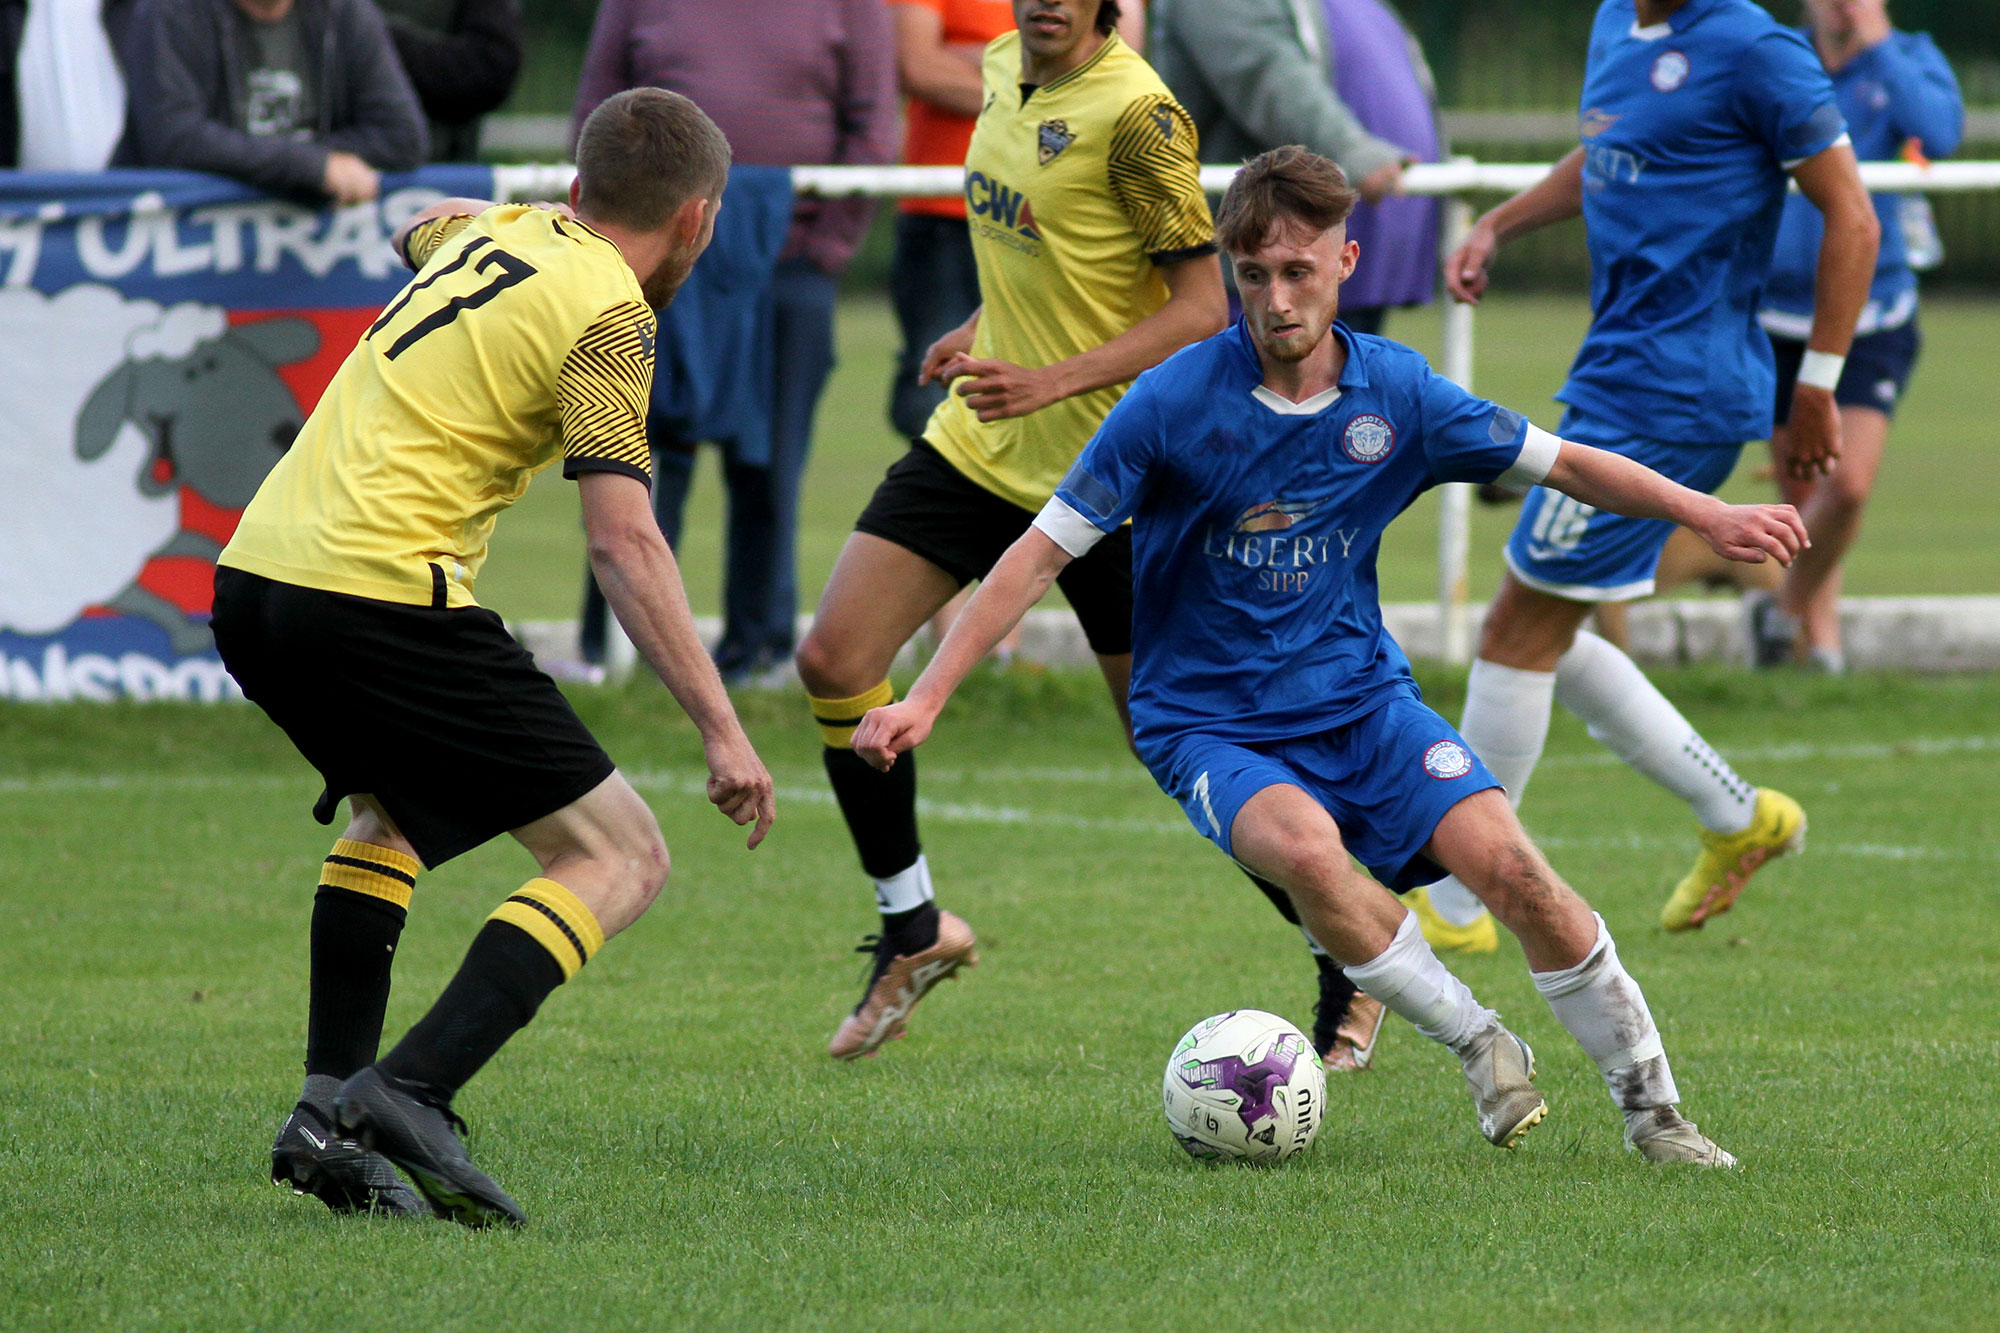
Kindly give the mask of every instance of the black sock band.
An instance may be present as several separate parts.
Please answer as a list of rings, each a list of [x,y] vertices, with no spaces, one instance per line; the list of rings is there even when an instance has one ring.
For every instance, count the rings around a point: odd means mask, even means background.
[[[823,747],[824,767],[866,873],[874,879],[886,879],[912,867],[921,851],[917,827],[915,753],[904,753],[886,774],[873,768],[852,750]]]
[[[1250,871],[1245,869],[1246,876],[1270,901],[1285,920],[1295,926],[1301,925],[1301,921],[1296,909],[1288,893],[1274,884]]]
[[[432,1008],[377,1065],[383,1073],[448,1100],[520,1029],[530,1021],[545,998],[565,980],[565,970],[548,948],[525,930],[505,920],[489,919],[476,937],[459,970]]]

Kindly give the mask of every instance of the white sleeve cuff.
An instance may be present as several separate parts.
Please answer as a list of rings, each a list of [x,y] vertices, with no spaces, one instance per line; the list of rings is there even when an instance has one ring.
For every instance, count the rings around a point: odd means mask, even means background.
[[[1033,521],[1033,525],[1075,559],[1084,556],[1105,534],[1081,513],[1059,497],[1052,497]]]
[[[1497,481],[1500,486],[1518,489],[1542,484],[1555,464],[1562,444],[1560,438],[1529,423],[1523,444],[1515,462]]]
[[[1840,137],[1819,151],[1823,152],[1839,146],[1852,146],[1851,133],[1843,132]],[[1785,171],[1791,172],[1818,153],[1804,157],[1780,163]]]

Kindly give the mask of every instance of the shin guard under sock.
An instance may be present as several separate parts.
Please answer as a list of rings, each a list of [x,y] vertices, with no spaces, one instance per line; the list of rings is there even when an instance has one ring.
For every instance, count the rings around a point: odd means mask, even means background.
[[[1424,940],[1414,913],[1406,913],[1392,942],[1375,960],[1345,969],[1347,976],[1363,991],[1415,1025],[1420,1032],[1459,1054],[1469,1041],[1497,1019],[1497,1015],[1480,1005],[1467,987],[1444,967]]]
[[[602,930],[591,910],[560,884],[546,878],[529,881],[494,912],[477,935],[457,973],[433,1007],[377,1065],[384,1074],[448,1101],[536,1012],[548,994],[580,970],[603,944]]]
[[[1537,988],[1559,1020],[1600,1068],[1615,1104],[1627,1113],[1678,1103],[1679,1097],[1658,1031],[1641,990],[1619,960],[1614,942],[1600,917],[1596,917],[1597,940],[1583,961],[1569,968],[1531,974]]]
[[[404,852],[341,838],[323,864],[311,922],[306,1074],[340,1081],[376,1059],[390,987],[394,952],[405,922],[419,863]]]

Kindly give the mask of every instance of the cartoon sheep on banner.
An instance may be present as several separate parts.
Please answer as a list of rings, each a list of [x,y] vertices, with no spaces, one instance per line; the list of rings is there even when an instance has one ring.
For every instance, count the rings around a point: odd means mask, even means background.
[[[99,605],[153,622],[166,631],[176,654],[195,654],[213,647],[209,629],[136,581],[154,557],[191,556],[212,561],[221,549],[212,538],[181,529],[178,489],[184,485],[218,509],[241,510],[303,424],[298,404],[275,368],[309,357],[319,348],[318,331],[307,321],[286,317],[229,328],[222,308],[192,302],[166,307],[86,283],[49,297],[28,289],[0,290],[0,364],[11,369],[0,381],[0,630],[43,636],[66,627],[87,607]]]

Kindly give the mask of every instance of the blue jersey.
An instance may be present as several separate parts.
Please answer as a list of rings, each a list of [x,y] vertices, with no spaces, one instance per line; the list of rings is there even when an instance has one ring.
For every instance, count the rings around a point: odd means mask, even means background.
[[[1382,625],[1376,574],[1378,541],[1388,523],[1429,487],[1444,481],[1540,480],[1554,460],[1558,442],[1517,413],[1471,395],[1432,371],[1421,355],[1399,344],[1335,327],[1349,354],[1335,389],[1297,406],[1262,387],[1263,372],[1247,331],[1241,321],[1141,375],[1082,452],[1036,524],[1074,555],[1129,519],[1133,522],[1134,661],[1129,704],[1140,752],[1155,769],[1176,738],[1192,733],[1251,743],[1317,734],[1415,691],[1406,658]]]
[[[1735,444],[1770,433],[1775,380],[1771,348],[1755,322],[1792,166],[1838,143],[1846,131],[1828,78],[1815,52],[1750,0],[1689,0],[1663,24],[1639,28],[1632,0],[1606,0],[1595,19],[1581,104],[1584,215],[1591,258],[1593,322],[1558,399],[1636,436],[1698,445]]]
[[[1945,58],[1927,35],[1896,32],[1884,43],[1857,56],[1832,77],[1839,107],[1848,125],[1857,156],[1866,162],[1898,159],[1906,141],[1914,139],[1928,158],[1945,157],[1956,150],[1963,134],[1964,112],[1958,84]],[[1817,262],[1824,229],[1820,212],[1801,196],[1786,199],[1761,319],[1768,332],[1803,341],[1810,335],[1815,298]],[[1864,335],[1902,326],[1916,311],[1918,282],[1911,268],[1900,214],[1903,195],[1879,194],[1873,198],[1882,230],[1876,273],[1855,333]]]

